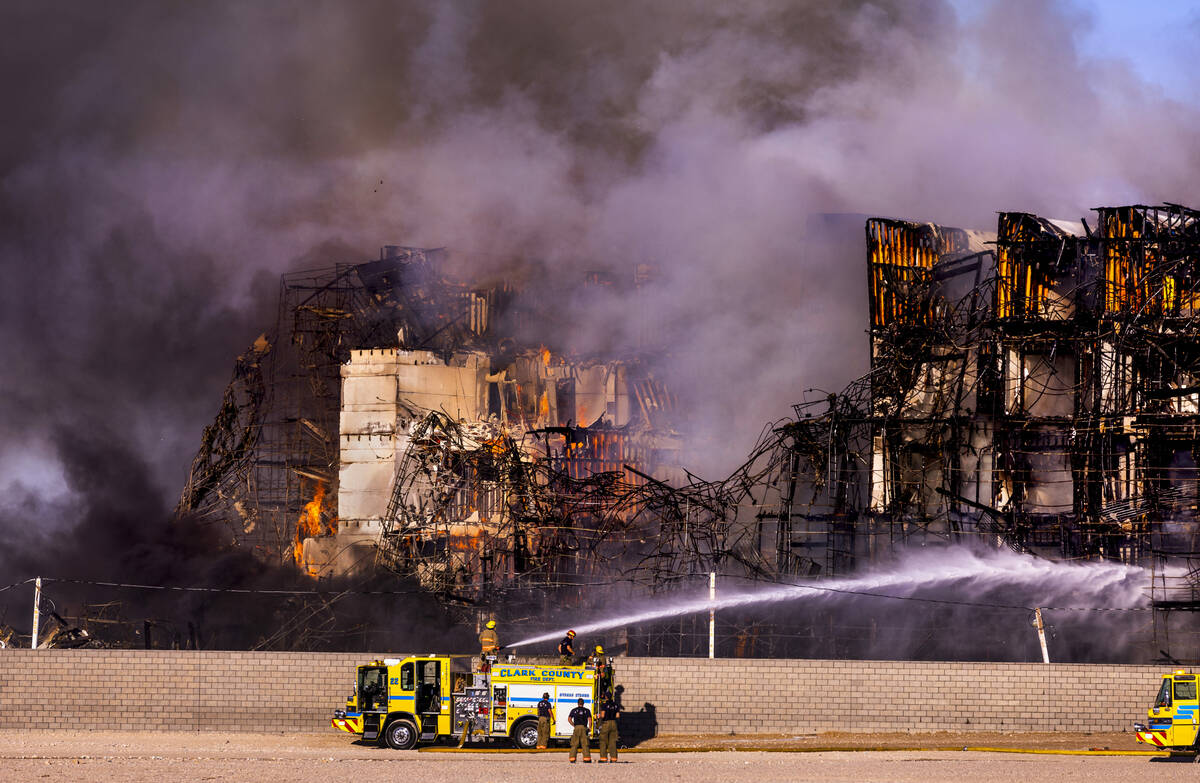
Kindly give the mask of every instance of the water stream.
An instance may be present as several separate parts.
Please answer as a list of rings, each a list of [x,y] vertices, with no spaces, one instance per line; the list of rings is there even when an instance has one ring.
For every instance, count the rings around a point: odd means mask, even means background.
[[[898,602],[931,601],[971,603],[986,600],[989,607],[1126,610],[1148,606],[1147,590],[1149,575],[1143,568],[1105,561],[1071,563],[1046,560],[1004,551],[976,552],[967,548],[921,550],[897,560],[889,566],[854,577],[733,590],[719,586],[716,600],[684,597],[648,602],[619,614],[574,625],[573,629],[581,635],[689,614],[779,602],[826,600],[836,596],[857,595]],[[513,648],[562,639],[567,627],[532,636],[505,646]],[[1007,597],[997,601],[997,593]]]

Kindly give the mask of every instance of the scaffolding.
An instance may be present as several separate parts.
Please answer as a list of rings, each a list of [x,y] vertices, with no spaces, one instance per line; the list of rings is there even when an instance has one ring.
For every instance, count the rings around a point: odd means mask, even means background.
[[[519,344],[512,335],[527,332],[535,311],[508,280],[484,288],[444,276],[445,251],[386,246],[379,260],[282,276],[276,325],[239,358],[216,419],[205,431],[176,512],[222,527],[229,540],[267,562],[302,565],[301,550],[305,538],[336,533],[342,398],[342,370],[355,350],[429,351],[443,363],[474,350],[499,367],[519,361],[550,362],[547,348]],[[628,379],[634,424],[614,427],[604,416],[587,424],[564,421],[538,427],[549,394],[566,395],[567,387],[532,389],[511,380],[493,383],[495,414],[478,421],[461,421],[401,400],[413,422],[397,464],[374,556],[375,565],[415,581],[444,599],[468,605],[549,587],[580,595],[584,586],[612,577],[612,564],[638,563],[644,552],[631,553],[630,543],[640,540],[638,490],[664,453],[673,453],[670,428],[675,405],[671,391],[636,357],[627,357],[609,369]],[[573,399],[558,402],[574,410]]]
[[[1000,213],[995,234],[875,217],[865,224],[870,371],[841,392],[794,406],[794,416],[768,425],[742,465],[721,481],[702,481],[681,469],[663,473],[654,435],[669,432],[678,420],[672,395],[647,363],[626,362],[637,425],[544,420],[549,395],[565,410],[574,406],[570,384],[526,390],[510,379],[498,381],[479,421],[465,421],[434,411],[412,408],[374,555],[378,567],[415,580],[445,600],[471,607],[573,605],[594,585],[619,586],[630,596],[666,596],[698,587],[713,572],[726,579],[782,583],[844,575],[912,547],[968,541],[1061,560],[1106,559],[1149,567],[1156,641],[1179,640],[1186,624],[1172,621],[1200,610],[1200,471],[1197,467],[1200,430],[1200,214],[1179,205],[1100,207],[1095,228],[1019,212]],[[486,352],[492,369],[517,361],[538,361],[545,348],[514,341],[537,317],[509,283],[476,289],[439,275],[440,252],[389,247],[380,260],[283,278],[277,327],[240,357],[217,418],[206,431],[178,510],[224,521],[235,541],[269,559],[287,563],[305,535],[338,529],[321,498],[336,496],[341,367],[353,349],[431,350],[446,363],[465,349]],[[724,620],[745,655],[823,645],[810,628],[790,635],[749,616]],[[631,649],[694,655],[700,634],[676,622],[628,630]]]
[[[297,562],[302,537],[336,529],[335,512],[322,501],[336,497],[341,386],[340,369],[353,349],[365,346],[396,347],[403,343],[450,352],[482,332],[479,302],[496,291],[477,292],[439,277],[437,267],[444,251],[387,246],[376,261],[287,274],[281,277],[275,326],[238,358],[217,417],[205,430],[175,512],[220,526],[234,545],[248,549],[267,563]]]
[[[1000,213],[995,238],[982,242],[957,229],[876,218],[867,222],[871,373],[828,401],[826,411],[815,417],[798,406],[797,420],[775,431],[794,435],[776,442],[771,464],[784,467],[776,532],[777,572],[796,571],[789,551],[802,551],[813,573],[842,573],[906,546],[971,540],[1056,559],[1108,559],[1144,566],[1153,572],[1149,597],[1156,608],[1154,638],[1167,650],[1169,614],[1200,610],[1197,452],[1200,445],[1200,324],[1195,306],[1200,292],[1200,214],[1169,204],[1098,209],[1098,231],[1024,213]],[[810,491],[815,502],[797,503]]]

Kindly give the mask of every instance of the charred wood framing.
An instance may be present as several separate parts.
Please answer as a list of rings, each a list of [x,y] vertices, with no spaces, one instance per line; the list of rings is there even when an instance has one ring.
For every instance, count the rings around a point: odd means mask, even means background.
[[[971,538],[1056,559],[1106,558],[1153,568],[1152,598],[1159,607],[1200,607],[1197,578],[1200,391],[1200,213],[1178,205],[1100,207],[1096,230],[1025,213],[1000,213],[995,236],[893,220],[873,219],[866,224],[872,371],[830,403],[828,412],[796,421],[818,430],[779,447],[801,453],[813,502],[808,509],[787,502],[776,534],[782,537],[805,531],[804,552],[824,552],[825,566],[851,565],[901,546]],[[861,499],[848,507],[837,499],[843,494]]]
[[[670,390],[641,359],[554,357],[543,346],[519,344],[501,324],[529,317],[512,306],[518,294],[508,282],[480,289],[441,276],[442,251],[387,247],[379,260],[283,278],[277,326],[239,358],[219,412],[203,438],[178,510],[226,524],[231,539],[269,559],[295,562],[308,570],[377,566],[408,577],[451,602],[474,606],[524,595],[580,595],[589,584],[622,584],[641,594],[694,584],[711,571],[752,580],[784,581],[843,574],[909,546],[968,540],[1058,559],[1104,558],[1147,566],[1155,572],[1153,601],[1169,610],[1200,609],[1200,214],[1180,205],[1099,207],[1094,228],[1018,212],[1000,213],[995,233],[873,217],[865,224],[870,372],[839,393],[794,406],[794,417],[771,424],[742,465],[723,481],[702,481],[689,474],[674,431],[678,412]],[[430,392],[436,373],[451,374],[468,392]],[[356,466],[385,462],[387,481],[365,481]],[[359,381],[393,391],[357,398],[346,390]],[[358,559],[338,561],[354,544]],[[748,650],[759,630],[745,630]]]

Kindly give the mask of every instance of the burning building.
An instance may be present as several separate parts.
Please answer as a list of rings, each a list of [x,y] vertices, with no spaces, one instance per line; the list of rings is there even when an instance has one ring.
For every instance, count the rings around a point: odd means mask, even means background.
[[[514,338],[515,324],[536,317],[510,284],[474,288],[439,274],[440,251],[388,248],[381,259],[283,279],[278,327],[241,357],[217,420],[207,430],[179,511],[219,520],[233,540],[269,559],[293,561],[315,577],[386,568],[453,602],[488,603],[520,591],[573,590],[592,582],[621,582],[644,594],[697,584],[709,574],[771,582],[844,575],[913,547],[970,541],[1061,560],[1106,559],[1149,567],[1163,634],[1171,610],[1200,608],[1196,574],[1200,425],[1200,213],[1176,205],[1100,208],[1095,226],[1001,212],[995,234],[877,217],[865,221],[870,372],[838,394],[795,405],[795,416],[771,425],[742,465],[723,481],[702,482],[686,472],[673,397],[644,357],[568,357]]]
[[[495,367],[487,352],[458,352],[444,360],[433,352],[398,349],[353,350],[343,372],[337,536],[307,540],[303,563],[315,573],[344,572],[376,562],[394,570],[414,573],[423,585],[444,594],[475,595],[514,581],[559,585],[565,580],[590,576],[606,540],[595,538],[601,524],[615,523],[617,493],[601,494],[604,482],[624,481],[626,465],[662,473],[678,462],[678,437],[653,425],[669,393],[623,361],[568,362],[544,348],[524,352]]]
[[[871,374],[839,401],[861,414],[851,422],[869,445],[869,470],[857,481],[869,486],[854,512],[865,538],[895,543],[915,538],[991,537],[1013,548],[1059,558],[1103,558],[1152,565],[1171,555],[1188,556],[1195,548],[1197,364],[1200,335],[1193,313],[1200,248],[1199,214],[1182,206],[1099,208],[1096,229],[1022,213],[1002,213],[990,250],[961,230],[879,219],[867,222],[871,307]]]
[[[871,219],[866,224],[871,373],[827,400],[796,407],[797,418],[775,429],[760,453],[777,500],[759,506],[758,517],[767,522],[778,573],[842,573],[906,547],[975,540],[1058,560],[1107,559],[1148,567],[1159,643],[1165,638],[1169,611],[1199,608],[1196,575],[1200,384],[1200,310],[1200,213],[1179,205],[1100,207],[1094,227],[1021,213],[1001,213],[994,236],[899,220]]]
[[[283,278],[277,326],[240,357],[217,418],[207,429],[177,510],[221,526],[233,545],[249,548],[266,562],[294,562],[314,577],[351,574],[382,567],[410,577],[442,597],[473,602],[501,587],[571,587],[628,558],[628,526],[637,510],[628,500],[629,492],[647,481],[674,481],[680,474],[673,396],[641,356],[569,358],[514,337],[539,316],[510,282],[476,288],[443,275],[444,251],[388,247],[378,260]],[[593,275],[592,285],[617,285]]]

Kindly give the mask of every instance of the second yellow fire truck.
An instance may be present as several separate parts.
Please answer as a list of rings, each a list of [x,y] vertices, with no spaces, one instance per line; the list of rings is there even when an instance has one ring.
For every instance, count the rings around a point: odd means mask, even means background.
[[[354,692],[343,709],[336,712],[331,724],[336,728],[395,749],[412,749],[420,743],[431,743],[461,735],[467,723],[473,735],[509,740],[522,749],[537,746],[537,704],[543,693],[549,693],[554,709],[553,738],[567,739],[573,731],[566,718],[581,697],[594,714],[599,695],[595,667],[585,666],[497,663],[486,674],[473,670],[471,657],[428,655],[375,661],[358,667]]]
[[[1197,713],[1200,708],[1197,689],[1197,675],[1183,670],[1177,670],[1163,676],[1160,688],[1153,707],[1148,711],[1146,724],[1135,723],[1134,727],[1138,741],[1149,745],[1179,753],[1195,753],[1198,749],[1197,741],[1200,730]]]

